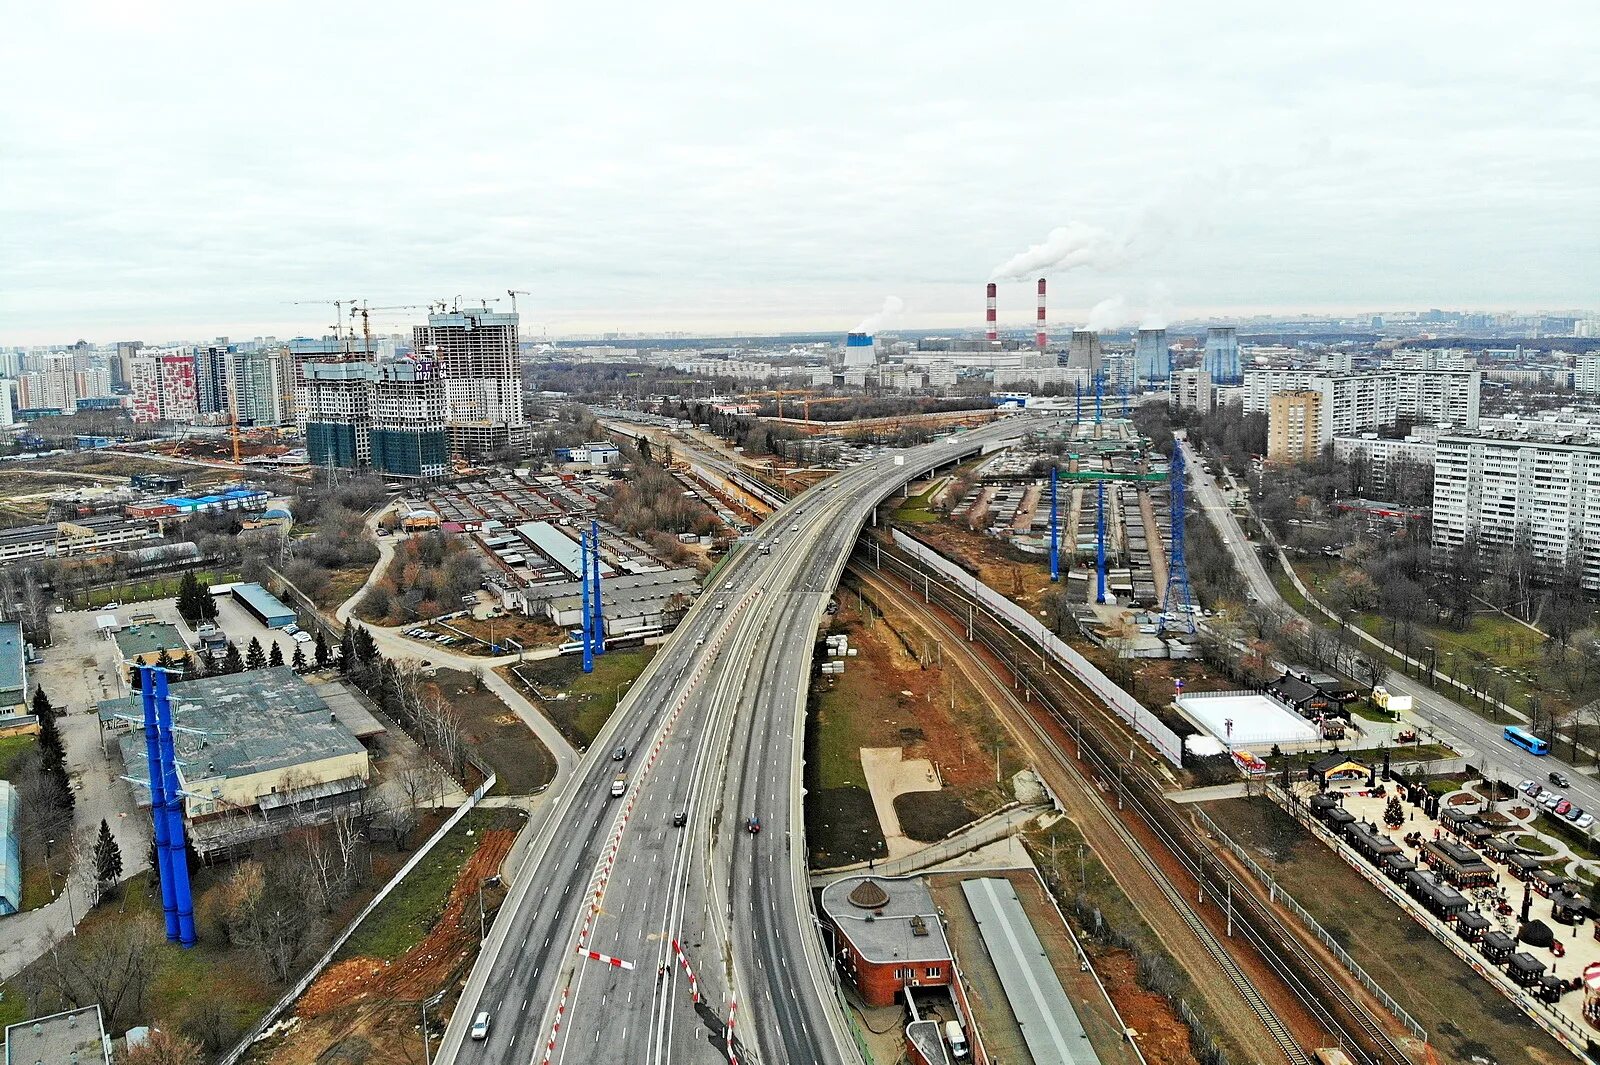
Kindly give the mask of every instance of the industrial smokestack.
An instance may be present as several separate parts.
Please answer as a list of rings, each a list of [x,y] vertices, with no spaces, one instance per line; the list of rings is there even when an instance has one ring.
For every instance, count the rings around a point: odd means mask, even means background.
[[[1047,344],[1046,317],[1046,278],[1040,277],[1037,283],[1037,311],[1035,345],[1038,351],[1045,351]]]
[[[986,299],[986,340],[992,344],[998,341],[997,322],[997,283],[991,282],[987,284]]]

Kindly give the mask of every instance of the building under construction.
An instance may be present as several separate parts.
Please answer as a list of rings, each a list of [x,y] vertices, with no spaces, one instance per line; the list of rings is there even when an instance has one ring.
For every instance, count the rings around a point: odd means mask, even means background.
[[[427,325],[413,327],[414,352],[435,359],[444,380],[448,406],[447,421],[451,455],[470,459],[525,445],[528,433],[523,397],[517,314],[493,312],[486,307],[430,314]]]

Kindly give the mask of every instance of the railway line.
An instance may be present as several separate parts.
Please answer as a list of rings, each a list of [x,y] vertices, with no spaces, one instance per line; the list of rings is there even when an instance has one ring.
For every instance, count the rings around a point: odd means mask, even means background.
[[[1239,876],[1213,849],[1203,835],[1167,807],[1160,780],[1136,759],[1120,735],[1114,742],[1105,730],[1122,726],[1080,680],[1049,664],[1041,665],[1036,649],[963,593],[894,551],[891,545],[881,543],[877,563],[904,580],[911,593],[956,618],[966,615],[973,640],[985,646],[1029,691],[1041,694],[1040,703],[1056,726],[1076,739],[1077,757],[1094,765],[1117,795],[1119,808],[1130,804],[1143,827],[1191,877],[1198,891],[1229,899],[1230,922],[1282,984],[1354,1059],[1366,1065],[1392,1065],[1411,1059],[1363,1002],[1359,1001],[1269,905],[1260,899],[1252,882]],[[1168,876],[1156,868],[1152,877],[1182,903],[1178,914],[1206,929],[1208,935],[1195,934],[1210,954],[1214,949],[1229,960],[1217,963],[1290,1062],[1306,1061],[1303,1051],[1288,1038],[1292,1051],[1284,1046],[1287,1027]],[[1032,713],[1022,715],[1028,727],[1070,771],[1083,775]],[[1108,821],[1127,844],[1132,838],[1126,825],[1107,807]],[[1154,862],[1134,840],[1130,847],[1149,873]],[[954,642],[962,637],[935,615],[935,621]],[[876,572],[863,559],[854,564],[857,574]],[[1089,787],[1090,798],[1106,805],[1097,787]],[[1077,711],[1069,717],[1063,705]]]

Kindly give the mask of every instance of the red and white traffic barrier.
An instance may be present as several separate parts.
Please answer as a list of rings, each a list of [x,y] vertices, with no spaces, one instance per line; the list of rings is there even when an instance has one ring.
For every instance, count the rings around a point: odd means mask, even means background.
[[[605,963],[613,967],[629,971],[633,970],[635,966],[633,962],[628,961],[609,956],[580,946],[576,953],[591,960]]]
[[[682,950],[678,940],[673,939],[672,946],[677,960],[681,968],[686,975],[693,1003],[699,1004],[701,1000],[698,990],[697,977]]]
[[[726,1039],[727,1057],[730,1065],[738,1065],[738,1060],[734,1047],[734,1036],[736,1005],[736,996],[730,997],[728,1016],[726,1028]]]

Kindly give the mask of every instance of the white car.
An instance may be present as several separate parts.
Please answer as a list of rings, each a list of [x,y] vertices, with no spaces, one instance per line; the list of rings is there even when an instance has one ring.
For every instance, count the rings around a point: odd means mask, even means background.
[[[308,644],[313,642],[313,637],[308,633],[302,630],[295,633],[292,637],[297,644]]]
[[[1540,804],[1547,808],[1552,810],[1563,801],[1561,796],[1557,793],[1553,792],[1545,792],[1539,799]]]
[[[301,631],[297,624],[292,623],[283,627],[281,631],[286,635],[293,637]]]
[[[1595,823],[1595,819],[1594,815],[1585,812],[1574,822],[1575,826],[1582,830],[1587,830]]]
[[[477,1041],[486,1040],[490,1024],[490,1014],[485,1011],[477,1014],[470,1030],[470,1038]]]

